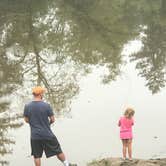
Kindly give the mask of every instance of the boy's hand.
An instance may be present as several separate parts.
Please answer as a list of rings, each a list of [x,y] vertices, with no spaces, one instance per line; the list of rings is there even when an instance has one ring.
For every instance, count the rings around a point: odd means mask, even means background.
[[[24,121],[27,123],[29,123],[29,118],[28,117],[24,117]]]

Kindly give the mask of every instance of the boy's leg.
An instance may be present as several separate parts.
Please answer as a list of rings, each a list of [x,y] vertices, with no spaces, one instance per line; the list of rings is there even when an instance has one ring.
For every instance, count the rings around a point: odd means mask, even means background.
[[[69,166],[69,165],[68,161],[67,161],[65,156],[58,141],[56,137],[53,138],[49,140],[45,140],[43,144],[45,145],[43,145],[46,156],[46,157],[50,157],[56,155],[59,160],[65,165],[63,166]]]
[[[122,152],[123,150],[123,158],[126,159],[127,147],[127,141],[124,139],[122,139],[123,148]]]
[[[34,160],[35,166],[41,166],[41,162],[40,158],[34,158]]]
[[[132,159],[132,139],[129,139],[128,142],[128,151],[129,159]]]
[[[62,162],[63,162],[64,166],[69,166],[69,162],[67,161],[65,156],[63,152],[61,154],[60,152],[57,156],[58,159]]]
[[[60,161],[64,162],[66,159],[64,153],[61,153],[57,155],[57,157]]]
[[[43,149],[42,140],[32,140],[31,138],[31,151],[32,149],[31,156],[32,154],[34,156],[34,160],[35,166],[41,166],[41,159],[39,158],[41,158],[43,153]]]

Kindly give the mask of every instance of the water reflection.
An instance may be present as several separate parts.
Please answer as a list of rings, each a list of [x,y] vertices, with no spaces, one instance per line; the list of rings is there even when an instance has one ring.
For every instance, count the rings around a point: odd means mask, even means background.
[[[13,144],[15,144],[15,141],[8,136],[8,130],[11,129],[16,129],[22,126],[22,123],[20,122],[18,122],[18,116],[17,118],[15,117],[6,116],[6,113],[4,118],[0,117],[0,155],[3,156],[7,154],[12,153],[12,149],[10,145]],[[0,163],[2,166],[4,165],[8,165],[9,163],[10,162],[1,160]]]
[[[166,31],[166,18],[165,20],[166,12],[166,2],[164,1],[160,1],[160,3],[156,2],[151,2],[151,8],[150,12],[152,13],[147,13],[144,17],[144,22],[145,27],[143,27],[144,36],[142,39],[143,45],[144,45],[141,51],[136,54],[132,55],[131,58],[132,60],[136,60],[137,62],[136,68],[139,70],[139,74],[146,79],[146,85],[152,93],[156,93],[160,91],[165,85],[166,81],[165,77],[166,71],[166,49],[165,45],[166,41],[166,35],[165,37]]]
[[[166,39],[166,22],[165,18],[166,14],[166,3],[164,0],[154,1],[139,1],[134,0],[130,1],[104,0],[106,1],[96,0],[91,1],[87,0],[54,0],[48,1],[42,0],[38,1],[26,0],[17,0],[13,1],[9,0],[1,0],[0,5],[0,59],[0,96],[1,100],[0,107],[0,115],[10,110],[11,101],[3,100],[6,96],[20,90],[23,91],[29,87],[38,84],[42,84],[48,89],[47,98],[54,107],[57,112],[66,112],[70,110],[71,99],[79,93],[79,87],[78,82],[81,76],[90,72],[93,66],[105,66],[106,72],[102,74],[103,79],[103,83],[109,83],[117,78],[121,73],[121,67],[124,63],[124,58],[121,53],[125,43],[138,37],[141,32],[145,36],[141,38],[143,46],[140,52],[130,55],[131,61],[136,61],[136,68],[139,72],[140,76],[146,78],[146,85],[152,93],[156,93],[162,89],[165,85],[165,77],[166,49],[165,45]],[[16,125],[11,125],[13,118],[0,116],[0,128],[2,151],[0,147],[0,155],[10,152],[6,147],[7,144],[14,143],[5,135],[11,126],[20,126],[20,124]]]
[[[14,140],[11,140],[8,136],[8,130],[12,128],[17,128],[21,126],[21,123],[20,123],[10,114],[9,109],[11,101],[9,100],[7,96],[11,94],[22,82],[22,75],[20,71],[20,65],[16,65],[11,62],[10,61],[7,57],[5,52],[4,52],[2,48],[0,54],[1,59],[0,64],[0,155],[4,156],[5,154],[9,153],[13,152],[12,151],[9,147],[10,144],[14,144]],[[0,161],[0,164],[2,165],[6,165],[9,163],[6,161]]]
[[[5,19],[4,27],[8,27],[3,29],[1,40],[2,46],[8,54],[8,55],[13,57],[9,57],[9,61],[22,66],[22,70],[17,70],[22,72],[26,82],[29,81],[33,82],[35,84],[44,84],[48,91],[48,97],[50,101],[55,107],[57,111],[61,110],[62,108],[66,107],[66,103],[68,99],[69,99],[77,93],[78,89],[75,78],[76,74],[76,70],[72,71],[73,65],[70,59],[65,55],[65,51],[63,51],[64,43],[63,38],[65,34],[64,29],[64,23],[58,22],[52,23],[56,16],[54,11],[49,8],[48,10],[44,0],[40,7],[35,3],[29,0],[28,5],[24,6],[15,6],[20,10],[11,13],[11,17],[7,20],[10,13],[9,11]],[[43,6],[46,6],[47,13],[43,12]],[[18,12],[21,10],[23,12]]]

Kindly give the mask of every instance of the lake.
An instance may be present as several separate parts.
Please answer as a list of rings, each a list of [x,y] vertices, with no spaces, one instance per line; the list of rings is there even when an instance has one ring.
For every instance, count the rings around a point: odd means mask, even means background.
[[[22,116],[24,104],[32,100],[31,90],[33,86],[42,85],[47,89],[44,99],[52,105],[56,118],[56,122],[51,127],[61,144],[63,150],[70,162],[83,166],[90,161],[107,157],[121,157],[121,141],[119,138],[119,129],[117,125],[119,118],[123,115],[124,111],[127,107],[132,107],[135,111],[135,118],[133,148],[133,158],[157,158],[166,157],[165,129],[166,123],[165,118],[166,74],[166,1],[162,0],[156,1],[147,1],[107,0],[103,1],[99,0],[76,0],[53,0],[49,1],[43,0],[34,1],[30,0],[1,0],[0,5],[0,109],[0,165],[5,166],[33,165],[33,160],[30,155],[30,130],[28,125],[23,120]],[[62,165],[55,157],[48,159],[47,160],[44,154],[42,161],[44,165]]]

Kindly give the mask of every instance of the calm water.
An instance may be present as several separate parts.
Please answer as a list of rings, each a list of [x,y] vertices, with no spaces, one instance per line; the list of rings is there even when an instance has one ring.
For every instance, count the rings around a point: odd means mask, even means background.
[[[153,1],[139,0],[141,1],[131,0],[107,0],[103,1],[99,0],[49,0],[51,1],[41,0],[36,1],[28,0],[0,0],[0,7],[0,123],[0,165],[5,166],[34,165],[30,153],[30,145],[29,141],[30,133],[29,126],[21,119],[24,104],[32,99],[31,92],[31,88],[36,85],[43,85],[48,89],[44,99],[52,104],[58,121],[52,127],[60,142],[65,153],[70,161],[83,166],[91,160],[109,156],[121,156],[121,143],[119,139],[119,130],[117,126],[117,121],[127,106],[133,107],[136,111],[135,118],[133,152],[135,157],[140,158],[149,158],[166,157],[166,141],[165,126],[166,126],[165,115],[166,106],[164,100],[166,96],[166,12],[166,0]],[[43,157],[43,165],[62,165],[56,158],[47,159]]]

